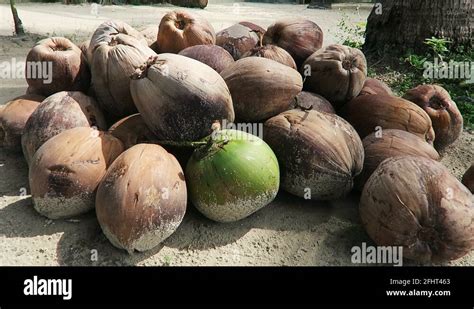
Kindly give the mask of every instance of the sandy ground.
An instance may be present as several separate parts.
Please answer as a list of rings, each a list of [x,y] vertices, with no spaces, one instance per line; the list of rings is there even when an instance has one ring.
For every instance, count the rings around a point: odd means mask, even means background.
[[[281,192],[273,203],[246,219],[236,223],[220,224],[206,219],[190,205],[183,222],[177,231],[158,248],[146,253],[130,255],[113,247],[101,232],[94,213],[87,214],[75,220],[52,221],[37,214],[34,210],[28,192],[27,165],[21,155],[7,153],[0,148],[0,265],[333,265],[351,265],[351,248],[365,242],[372,244],[359,223],[357,208],[358,195],[353,194],[343,200],[326,203],[302,200]],[[98,16],[92,15],[90,6],[66,6],[55,4],[23,4],[18,6],[20,15],[28,31],[38,34],[19,39],[8,37],[12,32],[10,11],[8,6],[0,6],[0,61],[24,60],[29,49],[40,36],[56,35],[67,36],[77,43],[87,38],[98,24],[107,19],[121,19],[137,27],[149,24],[157,24],[163,14],[173,8],[169,6],[139,7],[100,7]],[[353,12],[307,10],[303,5],[275,5],[248,3],[241,3],[237,6],[230,4],[212,4],[205,10],[196,10],[209,19],[217,31],[241,20],[248,20],[267,27],[274,19],[291,16],[308,18],[317,22],[326,33],[325,44],[338,41],[334,30],[343,13],[348,15],[350,19],[356,21],[365,19],[369,11]],[[474,135],[465,131],[459,141],[444,154],[443,161],[459,178],[474,159]],[[23,79],[1,79],[0,84],[0,104],[25,92],[26,84]],[[474,253],[449,264],[454,265],[474,265]],[[98,260],[92,259],[97,251]]]

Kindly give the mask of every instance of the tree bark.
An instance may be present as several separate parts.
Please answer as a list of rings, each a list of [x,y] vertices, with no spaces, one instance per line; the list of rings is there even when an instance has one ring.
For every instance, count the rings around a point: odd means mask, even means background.
[[[208,0],[169,0],[166,2],[168,2],[174,5],[178,6],[194,8],[199,8],[204,9],[208,4]]]
[[[21,19],[19,18],[17,10],[15,6],[15,0],[10,0],[10,4],[14,22],[15,32],[16,36],[24,35],[25,33]]]
[[[452,47],[461,45],[473,48],[474,10],[474,0],[380,0],[381,8],[375,5],[368,19],[364,49],[368,53],[374,52],[383,53],[387,52],[399,54],[411,50],[418,52],[426,51],[425,39],[433,37],[446,38],[453,42]]]
[[[311,1],[308,6],[308,8],[315,9],[330,9],[331,7],[332,0],[311,0]]]

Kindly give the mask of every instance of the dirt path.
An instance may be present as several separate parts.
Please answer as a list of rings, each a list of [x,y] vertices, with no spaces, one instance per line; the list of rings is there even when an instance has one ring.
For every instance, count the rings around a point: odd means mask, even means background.
[[[270,205],[241,222],[226,224],[218,224],[206,219],[190,205],[181,227],[160,248],[141,254],[129,255],[112,247],[101,231],[93,212],[84,216],[77,221],[51,221],[39,215],[33,210],[30,196],[20,194],[28,191],[27,165],[21,155],[10,154],[0,149],[0,265],[351,265],[351,248],[365,242],[372,244],[359,224],[357,208],[358,195],[352,195],[343,200],[327,203],[321,203],[299,199],[283,193]],[[172,8],[167,6],[145,7],[114,7],[100,8],[98,17],[90,14],[90,6],[64,6],[56,4],[19,4],[19,11],[27,30],[44,35],[64,35],[77,42],[89,36],[93,30],[101,21],[113,18],[123,20],[135,26],[157,23],[162,15]],[[341,12],[306,10],[305,6],[244,3],[237,10],[230,4],[210,5],[205,11],[197,10],[209,19],[217,30],[244,19],[266,26],[279,17],[300,16],[315,20],[326,32],[326,44],[335,42],[337,38],[332,31],[341,17]],[[449,148],[442,161],[459,177],[474,159],[474,136],[466,132],[453,148]],[[33,36],[23,40],[0,37],[0,61],[10,61],[13,57],[24,60],[29,49],[39,37]],[[24,92],[27,86],[23,79],[0,80],[0,104]],[[9,6],[1,5],[0,10],[0,35],[11,35]],[[474,253],[456,262],[452,265],[474,265]],[[362,12],[361,16],[348,12],[353,20],[363,20],[369,12]],[[98,261],[91,259],[97,249]]]

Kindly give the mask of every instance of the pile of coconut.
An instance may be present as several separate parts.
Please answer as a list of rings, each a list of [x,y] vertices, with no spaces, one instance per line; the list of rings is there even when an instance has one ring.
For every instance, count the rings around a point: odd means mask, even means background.
[[[367,61],[361,50],[339,45],[323,46],[323,32],[315,22],[302,19],[277,21],[266,30],[250,22],[241,22],[218,32],[202,17],[183,11],[173,11],[164,16],[159,25],[139,31],[120,21],[108,21],[98,26],[89,41],[77,45],[65,38],[55,37],[40,41],[27,55],[28,63],[52,64],[52,79],[44,79],[42,74],[27,75],[28,93],[9,102],[0,111],[0,143],[9,151],[22,151],[29,166],[29,183],[34,206],[38,213],[51,219],[72,218],[94,209],[103,232],[113,245],[131,252],[148,250],[156,246],[178,229],[188,206],[193,205],[207,218],[219,222],[232,222],[244,219],[272,202],[281,189],[298,198],[329,201],[342,198],[353,190],[360,191],[360,218],[367,232],[377,245],[404,246],[404,257],[424,262],[450,261],[469,253],[474,247],[474,166],[467,171],[462,184],[439,161],[443,149],[454,142],[462,132],[463,118],[447,91],[436,85],[422,85],[407,92],[403,98],[395,96],[386,84],[367,77]],[[262,124],[263,132],[246,132],[227,128],[230,123]]]

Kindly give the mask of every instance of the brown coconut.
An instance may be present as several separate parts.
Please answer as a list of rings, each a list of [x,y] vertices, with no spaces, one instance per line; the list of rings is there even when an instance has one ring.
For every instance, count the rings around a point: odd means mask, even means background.
[[[131,92],[136,105],[146,124],[160,140],[183,141],[194,141],[209,135],[212,131],[213,122],[222,121],[233,122],[235,116],[230,93],[226,84],[220,75],[210,67],[196,60],[184,56],[172,54],[160,54],[147,62],[138,70],[131,82]]]
[[[300,67],[307,58],[322,47],[323,41],[323,33],[320,27],[315,23],[309,20],[292,18],[294,19],[286,19],[278,21],[267,29],[263,39],[263,44],[274,44],[284,49],[292,56],[295,61],[297,66]]]
[[[346,46],[335,44],[320,50],[308,57],[301,68],[301,72],[305,79],[304,86],[305,90],[320,94],[333,103],[338,108],[359,95],[364,84],[367,74],[367,64],[365,56],[359,49],[351,48]]]
[[[219,46],[215,45],[196,45],[194,46],[188,47],[180,51],[179,54],[180,55],[197,60],[209,66],[219,73],[229,66],[234,63],[234,60],[230,54],[226,50]]]
[[[331,200],[339,198],[347,194],[353,188],[353,179],[361,172],[364,159],[363,145],[356,131],[343,119],[334,114],[322,113],[315,110],[302,111],[294,109],[280,114],[266,121],[264,125],[264,139],[270,146],[278,158],[281,176],[281,187],[288,192],[307,199],[322,200]]]
[[[45,96],[48,96],[61,91],[87,91],[90,85],[91,78],[89,69],[80,49],[76,45],[66,38],[60,37],[53,37],[39,41],[28,54],[26,60],[26,80],[30,89],[30,93],[34,93]]]
[[[457,259],[467,254],[474,249],[474,195],[451,174],[448,169],[438,162],[424,157],[403,156],[388,159],[382,162],[369,179],[364,188],[360,202],[360,214],[362,222],[369,236],[380,246],[403,246],[403,257],[422,262],[442,262]]]
[[[183,171],[175,158],[159,145],[145,144],[138,144],[127,150],[118,157],[108,170],[97,190],[96,203],[96,209],[97,217],[103,232],[114,246],[124,249],[131,253],[135,250],[140,251],[145,251],[155,247],[173,233],[178,227],[182,220],[186,210],[187,196],[186,185]]]
[[[94,32],[90,40],[89,45],[87,51],[87,59],[92,62],[94,51],[101,45],[106,43],[109,45],[115,44],[114,39],[119,35],[125,35],[129,37],[133,37],[143,45],[147,45],[147,40],[143,34],[132,27],[126,23],[118,20],[111,20],[102,23]]]
[[[86,40],[80,43],[78,46],[82,53],[82,55],[85,59],[87,64],[89,65],[89,61],[87,57],[87,52],[89,48],[90,43],[90,39],[88,40]]]
[[[155,43],[156,43],[158,35],[158,26],[156,25],[149,25],[139,32],[144,36],[144,37],[146,40],[149,47],[150,47]]]
[[[285,65],[269,59],[258,57],[250,57],[240,59],[220,73],[225,81],[232,95],[236,116],[239,121],[250,122],[255,122],[265,120],[289,109],[295,96],[302,90],[302,79],[300,74],[295,70]]]
[[[24,95],[19,97],[18,97],[7,103],[0,110],[0,146],[10,151],[18,152],[22,152],[21,143],[21,136],[23,133],[26,122],[31,115],[36,109],[44,98],[43,96],[37,95]]]
[[[248,22],[240,22],[220,31],[216,35],[216,45],[221,46],[230,53],[235,60],[241,59],[243,55],[259,45],[260,39],[264,34],[265,30],[259,26],[255,24]]]
[[[23,152],[25,159],[29,162],[39,147],[52,137],[66,130],[78,127],[96,127],[101,130],[105,130],[107,127],[104,117],[94,98],[88,96],[80,92],[59,92],[45,99],[31,115],[25,125],[21,140]]]
[[[470,193],[474,193],[474,163],[473,163],[463,176],[462,181],[462,183],[472,192]]]
[[[92,37],[89,51],[93,50],[92,55],[91,69],[93,90],[102,109],[107,112],[108,119],[114,121],[137,112],[134,102],[130,93],[130,77],[140,65],[141,65],[149,58],[157,54],[147,46],[146,41],[137,39],[141,34],[129,26],[123,23],[116,25],[115,22],[109,22],[101,25],[95,32]],[[135,37],[126,33],[134,33]]]
[[[261,57],[273,60],[290,67],[296,70],[297,68],[296,64],[294,60],[290,54],[285,50],[275,45],[269,44],[265,45],[262,45],[254,48],[244,54],[243,54],[242,58],[254,56],[257,57]]]
[[[308,110],[312,109],[320,112],[324,112],[334,114],[336,113],[331,103],[323,97],[317,94],[305,91],[301,91],[294,99],[291,109],[298,108],[304,110]]]
[[[364,165],[362,172],[356,179],[356,185],[357,189],[361,190],[366,182],[381,162],[388,158],[406,155],[419,156],[435,160],[439,160],[440,158],[438,152],[428,143],[415,135],[405,131],[393,129],[389,129],[376,132],[369,135],[363,139],[364,150],[365,154]]]
[[[51,219],[68,218],[82,214],[94,208],[95,194],[97,187],[109,166],[123,150],[123,145],[117,138],[92,128],[78,127],[63,132],[53,137],[40,147],[31,161],[29,173],[29,181],[34,207],[39,213]]]
[[[160,22],[157,40],[159,51],[161,53],[178,53],[185,48],[196,45],[211,45],[215,44],[216,40],[215,32],[211,24],[204,18],[196,14],[180,10],[176,10],[165,14]]]
[[[435,149],[442,150],[456,141],[461,134],[463,129],[463,118],[456,104],[446,90],[440,86],[436,85],[422,85],[408,91],[403,97],[404,98],[420,106],[430,117],[436,137],[434,143]]]
[[[125,149],[130,148],[136,144],[148,142],[157,141],[157,138],[146,125],[141,115],[137,113],[133,115],[125,117],[114,124],[109,128],[109,133],[121,140],[124,145]]]
[[[383,82],[379,80],[372,78],[367,78],[364,83],[363,87],[359,95],[376,94],[389,95],[393,95],[393,93],[389,86]]]
[[[406,131],[416,135],[431,144],[434,142],[435,135],[430,118],[422,109],[413,103],[399,97],[383,95],[367,95],[357,97],[344,106],[340,111],[340,115],[352,124],[362,138],[378,130],[397,129]]]

